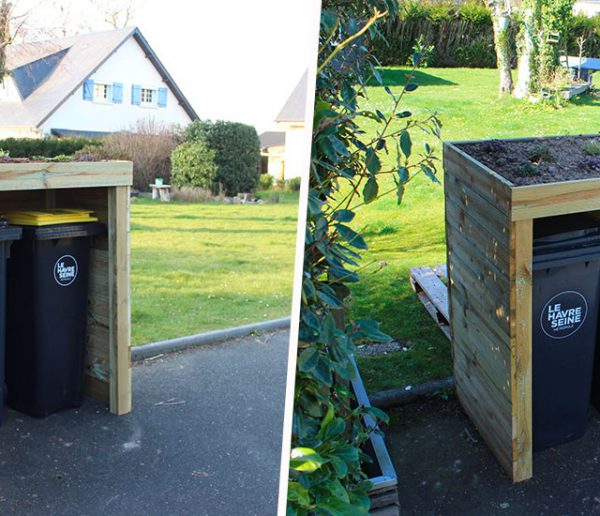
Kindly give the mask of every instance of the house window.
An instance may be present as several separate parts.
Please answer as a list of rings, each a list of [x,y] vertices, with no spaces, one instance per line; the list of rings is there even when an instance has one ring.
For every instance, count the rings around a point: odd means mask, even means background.
[[[112,102],[112,85],[104,83],[94,83],[94,101],[101,102]]]
[[[141,104],[144,105],[155,105],[156,103],[156,90],[152,89],[145,88],[141,88]]]

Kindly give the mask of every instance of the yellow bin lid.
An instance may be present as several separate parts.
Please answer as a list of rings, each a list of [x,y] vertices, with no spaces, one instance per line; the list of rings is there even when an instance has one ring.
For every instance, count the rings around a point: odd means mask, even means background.
[[[95,222],[99,219],[93,216],[93,211],[69,209],[48,209],[50,210],[28,211],[14,211],[2,212],[1,216],[7,220],[11,224],[29,226],[42,226],[72,223]]]

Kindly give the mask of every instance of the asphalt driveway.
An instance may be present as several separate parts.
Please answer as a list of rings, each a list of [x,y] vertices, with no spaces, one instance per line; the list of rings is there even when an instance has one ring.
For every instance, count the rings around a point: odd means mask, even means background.
[[[61,412],[44,419],[34,419],[8,409],[0,434],[0,514],[89,515],[274,515],[276,511],[289,331],[281,331],[204,347],[135,364],[133,368],[133,413],[120,417],[112,416],[103,404],[88,399],[81,409]]]

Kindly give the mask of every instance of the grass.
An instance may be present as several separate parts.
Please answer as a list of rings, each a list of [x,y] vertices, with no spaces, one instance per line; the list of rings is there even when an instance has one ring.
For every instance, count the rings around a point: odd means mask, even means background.
[[[382,328],[400,342],[411,344],[408,351],[389,354],[383,357],[361,358],[359,364],[368,392],[398,387],[452,375],[452,367],[449,342],[427,314],[408,284],[409,267],[445,263],[445,244],[443,198],[443,187],[420,177],[408,186],[402,206],[397,206],[392,196],[359,209],[354,225],[363,230],[370,249],[363,254],[364,262],[385,260],[388,266],[374,274],[363,274],[363,279],[353,290],[353,311],[356,316],[373,318],[380,321]],[[497,70],[473,69],[426,69],[417,73],[416,81],[421,87],[407,95],[403,107],[419,117],[436,111],[443,124],[442,138],[447,141],[460,140],[589,133],[597,133],[600,110],[600,97],[585,95],[561,109],[531,104],[513,99],[499,99],[497,95]],[[408,71],[401,68],[383,68],[383,79],[393,92],[400,92]],[[367,105],[384,112],[389,111],[388,97],[382,87],[371,86],[368,92]],[[423,135],[415,134],[415,149],[425,142]],[[372,134],[375,130],[376,124],[369,122],[361,127]],[[436,145],[441,158],[441,142]]]
[[[140,344],[286,316],[290,314],[293,283],[293,267],[297,220],[298,193],[281,192],[279,204],[231,205],[212,203],[162,203],[144,198],[133,200],[131,208],[132,345]]]

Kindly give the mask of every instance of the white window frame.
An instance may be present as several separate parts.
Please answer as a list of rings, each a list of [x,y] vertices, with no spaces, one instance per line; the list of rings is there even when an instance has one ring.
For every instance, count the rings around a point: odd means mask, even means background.
[[[141,85],[140,98],[140,106],[148,108],[158,108],[158,88],[149,86]],[[150,102],[144,101],[144,91],[152,91],[152,101]]]
[[[111,82],[102,81],[94,81],[93,98],[93,103],[106,104],[113,104],[112,96],[113,98],[112,91],[113,86]],[[106,98],[98,96],[97,92],[100,87],[104,88],[105,93],[107,96]]]

